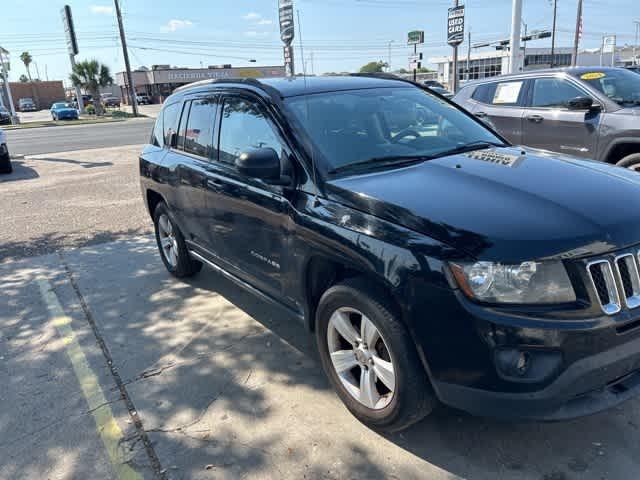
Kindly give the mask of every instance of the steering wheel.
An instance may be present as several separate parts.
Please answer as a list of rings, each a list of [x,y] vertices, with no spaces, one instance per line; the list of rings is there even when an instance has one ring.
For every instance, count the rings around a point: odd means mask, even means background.
[[[405,128],[396,134],[391,140],[392,143],[396,143],[400,140],[409,136],[414,136],[412,137],[420,138],[420,134],[415,130],[411,128]]]

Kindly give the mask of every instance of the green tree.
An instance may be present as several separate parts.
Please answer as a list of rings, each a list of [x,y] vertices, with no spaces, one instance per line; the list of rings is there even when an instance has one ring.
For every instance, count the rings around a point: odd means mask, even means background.
[[[28,80],[31,81],[30,66],[33,60],[31,54],[27,51],[25,51],[21,53],[20,58],[24,64],[26,68],[28,77]]]
[[[29,82],[29,78],[26,75],[22,74],[19,79],[20,82],[25,83]]]
[[[360,73],[378,73],[383,72],[386,67],[388,66],[386,62],[380,61],[374,61],[368,63],[360,68]]]
[[[78,86],[93,96],[97,116],[102,115],[103,109],[101,104],[99,91],[101,87],[105,87],[113,84],[113,79],[107,66],[99,63],[96,59],[77,62],[70,77],[70,79],[74,86]]]

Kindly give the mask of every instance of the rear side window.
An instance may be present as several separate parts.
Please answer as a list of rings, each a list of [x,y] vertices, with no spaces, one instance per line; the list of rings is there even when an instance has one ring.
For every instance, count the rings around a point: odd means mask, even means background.
[[[215,122],[216,104],[215,99],[207,99],[192,100],[188,120],[184,134],[184,151],[203,157],[211,158],[213,151],[214,124]]]
[[[502,82],[495,84],[495,89],[491,103],[495,105],[513,106],[518,104],[521,95],[523,91],[524,81],[512,81],[510,82]]]
[[[178,124],[180,115],[181,107],[181,103],[178,102],[167,106],[163,109],[163,119],[164,141],[165,145],[170,145],[171,139],[171,134],[177,133],[178,129]]]
[[[150,143],[156,146],[160,147],[164,147],[164,136],[163,119],[164,115],[161,111],[157,118],[152,134]]]
[[[545,108],[566,108],[569,101],[577,97],[585,96],[585,94],[576,87],[567,81],[562,79],[552,78],[541,78],[535,80],[532,102],[532,107]]]
[[[265,148],[272,148],[280,155],[282,151],[282,145],[267,119],[256,104],[241,98],[229,98],[225,100],[221,122],[220,139],[220,161],[233,164],[240,154],[250,149]]]
[[[492,103],[495,93],[497,83],[491,83],[489,84],[479,85],[475,90],[472,95],[472,99],[482,103],[488,104]]]

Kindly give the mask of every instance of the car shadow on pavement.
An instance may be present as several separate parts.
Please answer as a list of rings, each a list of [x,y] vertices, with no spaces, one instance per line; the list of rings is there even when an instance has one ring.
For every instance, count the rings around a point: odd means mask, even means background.
[[[39,178],[39,175],[36,170],[32,168],[25,165],[24,161],[18,160],[11,160],[13,171],[11,174],[4,174],[0,175],[0,183],[4,183],[18,181],[29,180]]]
[[[70,164],[77,165],[83,168],[91,168],[111,166],[113,165],[113,162],[105,161],[107,162],[95,162],[89,161],[77,160],[66,158],[41,157],[37,157],[38,161],[60,163],[65,163]]]

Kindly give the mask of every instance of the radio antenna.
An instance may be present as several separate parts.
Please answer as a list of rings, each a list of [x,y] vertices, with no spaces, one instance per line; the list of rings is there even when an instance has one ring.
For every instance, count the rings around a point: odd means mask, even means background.
[[[309,101],[307,89],[307,81],[306,62],[304,56],[302,32],[299,9],[296,9],[297,20],[298,22],[299,45],[302,61],[302,65],[304,84],[305,96],[304,94],[306,115],[308,124],[310,121],[310,114]],[[314,197],[313,206],[316,207],[319,205],[319,196],[317,178],[317,171],[315,163],[314,147],[309,138],[309,150],[311,158],[311,162],[314,187]]]

